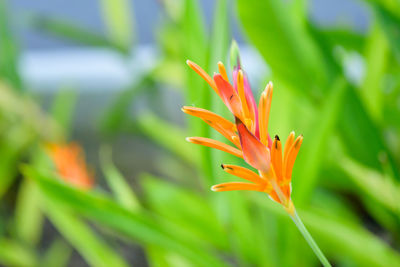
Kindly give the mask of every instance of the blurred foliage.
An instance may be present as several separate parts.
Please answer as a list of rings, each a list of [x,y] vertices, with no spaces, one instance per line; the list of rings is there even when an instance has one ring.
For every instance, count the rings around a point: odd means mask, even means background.
[[[38,98],[27,91],[18,69],[20,55],[6,1],[0,2],[0,264],[7,266],[69,266],[73,249],[91,266],[130,266],[131,262],[121,253],[122,247],[140,245],[150,266],[318,266],[317,260],[293,225],[278,206],[260,193],[244,192],[211,193],[209,187],[215,182],[225,181],[227,175],[217,167],[222,163],[234,163],[238,160],[225,154],[185,143],[185,136],[194,135],[216,138],[216,133],[200,120],[191,117],[184,127],[168,118],[168,110],[172,105],[160,96],[168,94],[183,97],[182,103],[212,110],[222,115],[227,115],[226,108],[200,77],[184,65],[185,59],[191,59],[210,73],[216,71],[218,60],[228,64],[228,49],[231,39],[230,20],[234,15],[247,41],[258,53],[270,70],[257,85],[252,82],[254,92],[260,92],[270,79],[275,85],[270,124],[271,133],[284,137],[292,130],[303,133],[305,138],[293,175],[293,198],[305,223],[334,266],[400,266],[400,48],[400,7],[397,1],[364,1],[371,11],[369,30],[361,34],[350,27],[321,27],[309,18],[308,1],[242,0],[215,0],[211,24],[206,22],[199,0],[159,0],[162,12],[155,35],[159,57],[152,67],[133,73],[131,81],[98,118],[98,130],[105,142],[100,151],[100,168],[105,180],[97,179],[97,186],[88,192],[75,188],[60,180],[43,148],[47,142],[61,142],[69,140],[72,133],[77,96],[68,87],[59,90],[49,111],[42,110]],[[73,22],[36,14],[29,16],[28,27],[93,48],[105,48],[117,53],[128,62],[138,52],[132,4],[126,0],[103,0],[98,2],[106,30],[103,35]],[[147,160],[155,165],[154,173],[140,173],[132,184],[113,163],[111,145],[123,134],[147,139],[160,148],[158,156]],[[44,242],[48,224],[52,224],[58,233]],[[354,56],[362,60],[358,74],[354,74]],[[132,108],[146,101],[145,109],[132,113]]]

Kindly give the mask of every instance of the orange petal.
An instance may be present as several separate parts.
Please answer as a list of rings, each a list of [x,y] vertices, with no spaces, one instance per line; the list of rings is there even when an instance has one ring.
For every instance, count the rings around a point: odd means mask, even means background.
[[[286,174],[285,178],[286,180],[290,180],[291,178],[293,166],[298,153],[301,146],[303,140],[303,136],[301,135],[299,136],[298,136],[291,147],[289,153],[288,151],[288,155],[286,167]]]
[[[289,152],[293,143],[295,139],[295,133],[293,130],[289,135],[287,139],[284,147],[283,160],[283,177],[286,177],[286,172],[287,160]]]
[[[220,166],[224,169],[222,170],[226,171],[226,172],[236,176],[247,180],[258,184],[265,184],[266,181],[259,176],[259,175],[252,171],[246,168],[240,166],[223,164]]]
[[[220,93],[220,95],[223,101],[230,111],[237,117],[242,118],[241,109],[241,103],[239,98],[236,92],[230,83],[225,80],[222,76],[221,74],[215,74],[214,76],[214,80]]]
[[[182,111],[186,113],[200,118],[204,120],[208,124],[212,127],[219,132],[238,147],[240,147],[240,143],[237,136],[236,132],[236,125],[222,117],[210,111],[204,109],[193,107],[183,106]]]
[[[229,82],[229,80],[227,74],[226,69],[224,65],[220,60],[218,63],[219,74],[220,73],[225,80]]]
[[[265,185],[252,184],[248,183],[240,182],[229,182],[227,183],[223,183],[215,185],[211,187],[211,190],[217,192],[230,191],[243,190],[247,190],[264,192],[265,190]]]
[[[267,147],[258,140],[245,126],[240,119],[236,118],[236,124],[239,136],[244,158],[246,162],[255,168],[263,172],[267,173],[270,168],[270,153]]]
[[[244,89],[243,72],[244,71],[240,70],[238,72],[237,78],[238,92],[241,103],[242,111],[243,111],[243,115],[245,119],[250,119],[250,115],[249,110],[247,103]],[[251,128],[251,125],[245,125],[249,128]]]
[[[260,141],[264,144],[268,146],[268,130],[269,116],[272,98],[273,89],[273,85],[270,81],[261,95],[260,99],[258,113],[259,111],[259,117],[258,115],[259,121]]]
[[[277,177],[278,182],[283,180],[282,172],[282,148],[280,140],[278,136],[276,135],[271,148],[271,161],[274,168],[276,177]]]
[[[198,144],[218,149],[231,154],[238,157],[242,158],[243,156],[242,151],[239,150],[224,143],[209,138],[199,137],[189,137],[185,139],[188,140],[186,141],[196,144]]]
[[[220,95],[220,94],[216,85],[214,81],[200,66],[193,62],[189,60],[186,61],[186,62],[190,68],[191,68],[204,79],[217,94]]]

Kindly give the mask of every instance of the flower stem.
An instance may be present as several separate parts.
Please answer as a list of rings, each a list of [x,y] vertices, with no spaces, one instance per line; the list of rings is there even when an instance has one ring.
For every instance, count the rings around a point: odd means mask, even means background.
[[[330,267],[332,266],[327,259],[311,235],[308,231],[298,215],[295,209],[294,208],[292,212],[288,212],[290,216],[305,239],[314,252],[324,267]]]

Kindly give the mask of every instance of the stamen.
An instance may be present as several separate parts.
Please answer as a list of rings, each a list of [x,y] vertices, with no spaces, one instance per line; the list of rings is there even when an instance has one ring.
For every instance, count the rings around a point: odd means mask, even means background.
[[[270,81],[261,95],[260,101],[259,104],[259,122],[260,136],[260,140],[264,145],[269,146],[268,141],[268,130],[269,116],[272,98],[273,89],[273,85]]]
[[[279,182],[283,180],[282,171],[282,146],[279,137],[276,135],[272,145],[271,152],[271,161],[273,165],[278,182]]]
[[[200,66],[193,62],[189,60],[186,61],[186,62],[190,68],[191,68],[204,79],[217,94],[220,95],[219,91],[214,81]]]
[[[202,145],[220,150],[241,158],[243,157],[242,151],[239,150],[233,147],[219,141],[208,138],[200,137],[190,137],[186,138],[186,140],[191,143]]]

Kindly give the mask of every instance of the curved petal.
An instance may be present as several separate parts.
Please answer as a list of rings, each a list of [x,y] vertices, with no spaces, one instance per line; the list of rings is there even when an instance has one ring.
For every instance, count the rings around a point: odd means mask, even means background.
[[[238,135],[236,133],[236,125],[222,117],[212,112],[205,109],[197,108],[196,107],[184,106],[182,109],[182,111],[190,115],[195,116],[203,120],[209,125],[219,132],[230,141],[240,148],[240,143],[238,139]]]
[[[204,79],[217,94],[220,95],[220,94],[216,85],[212,78],[198,65],[195,63],[189,60],[186,61],[186,62],[190,68],[191,68]]]
[[[234,87],[237,92],[238,90],[238,86],[237,81],[239,69],[243,71],[243,83],[245,94],[246,101],[253,120],[254,120],[255,124],[255,134],[258,139],[259,137],[259,131],[258,112],[257,105],[252,91],[251,88],[247,75],[241,68],[236,67],[233,71],[233,77]]]
[[[218,184],[211,187],[211,190],[217,192],[229,191],[244,190],[258,191],[263,192],[266,190],[266,186],[265,185],[253,184],[241,182],[228,182],[226,183]]]
[[[215,74],[214,76],[214,80],[220,93],[220,95],[223,101],[228,108],[234,115],[235,116],[241,118],[242,116],[241,107],[241,103],[236,91],[235,91],[230,83],[225,80],[221,74]]]
[[[297,137],[290,149],[288,153],[288,156],[286,166],[286,173],[285,178],[286,180],[290,180],[291,179],[292,171],[294,164],[296,158],[300,148],[303,140],[303,136],[301,135]]]
[[[278,136],[276,135],[272,145],[271,152],[271,161],[274,168],[276,177],[277,177],[278,182],[282,181],[283,179],[282,166],[283,166],[282,153],[282,148],[280,140]]]
[[[270,168],[270,153],[267,147],[258,140],[246,127],[240,119],[236,118],[236,124],[239,136],[244,158],[246,162],[255,168],[263,172],[267,173]]]
[[[247,180],[258,184],[264,184],[267,182],[259,176],[259,175],[252,171],[246,168],[240,166],[234,165],[222,164],[221,166],[225,172],[226,171],[228,173]]]
[[[226,152],[238,157],[242,158],[243,156],[242,151],[239,150],[233,147],[219,141],[214,140],[209,138],[201,137],[189,137],[185,139],[191,143],[198,144],[202,145],[221,150],[222,151]]]

